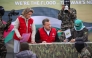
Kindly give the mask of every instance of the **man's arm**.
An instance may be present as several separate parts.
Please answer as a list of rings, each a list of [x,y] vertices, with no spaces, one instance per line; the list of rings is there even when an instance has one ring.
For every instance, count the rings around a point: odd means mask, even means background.
[[[58,14],[58,19],[61,20],[62,20],[62,10],[60,10]]]
[[[35,42],[37,43],[41,43],[43,41],[40,40],[40,36],[39,29],[36,33],[35,38]]]
[[[58,35],[56,32],[55,41],[56,42],[60,42],[60,38],[59,40]]]
[[[77,12],[76,14],[76,9],[72,8],[71,7],[70,15],[71,13],[71,18],[74,19],[76,19],[77,15],[76,17]]]
[[[11,24],[12,20],[11,18],[6,22],[8,23],[4,24],[5,26],[4,30],[6,30],[6,32]]]
[[[69,42],[75,42],[76,34],[76,32],[74,28],[72,29],[71,30],[71,38]]]
[[[83,36],[82,37],[78,37],[74,40],[76,41],[77,40],[83,40],[84,42],[88,41],[88,29],[85,28],[83,31]]]

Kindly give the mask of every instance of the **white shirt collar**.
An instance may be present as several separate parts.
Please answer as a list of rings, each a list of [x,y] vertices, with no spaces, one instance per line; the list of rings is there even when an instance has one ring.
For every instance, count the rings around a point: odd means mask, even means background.
[[[44,29],[49,36],[51,30],[49,30],[49,31],[44,28]]]

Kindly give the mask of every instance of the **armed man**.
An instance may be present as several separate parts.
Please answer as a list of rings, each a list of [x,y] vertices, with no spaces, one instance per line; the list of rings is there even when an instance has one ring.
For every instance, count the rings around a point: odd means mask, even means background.
[[[90,52],[90,51],[92,51],[87,48],[87,44],[85,43],[84,42],[82,39],[77,39],[74,45],[76,50],[78,53],[78,58],[91,58],[92,57]]]
[[[62,31],[64,31],[70,28],[71,30],[73,28],[74,24],[73,25],[75,18],[76,20],[76,10],[74,8],[70,8],[70,0],[64,0],[64,5],[62,5],[62,11],[61,9],[58,15],[58,19],[62,21],[61,28]]]
[[[7,21],[7,24],[3,24],[2,17],[4,15],[4,11],[5,12],[3,7],[1,5],[0,8],[0,58],[6,58],[6,56],[7,50],[5,45],[3,35],[5,30],[6,31],[7,31],[12,21],[12,19],[9,19],[9,21]]]
[[[62,5],[62,8],[58,14],[58,19],[62,21],[61,26],[61,30],[64,31],[68,29],[70,29],[71,30],[74,26],[74,20],[75,20],[77,16],[76,15],[76,9],[72,8],[70,8],[70,0],[64,0],[64,5]],[[62,42],[65,38],[64,32],[60,37],[60,39]]]

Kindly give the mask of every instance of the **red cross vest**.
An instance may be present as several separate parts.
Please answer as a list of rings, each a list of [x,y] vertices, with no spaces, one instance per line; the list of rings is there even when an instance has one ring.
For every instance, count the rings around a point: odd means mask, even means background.
[[[55,28],[51,28],[51,30],[49,34],[49,36],[44,29],[45,28],[41,28],[39,29],[40,37],[41,42],[42,41],[46,41],[48,43],[54,42],[55,40],[56,33],[56,29]]]
[[[21,34],[28,32],[26,33],[31,33],[32,35],[32,29],[33,19],[31,17],[28,21],[28,28],[26,25],[25,19],[19,16],[18,18],[19,22],[19,26],[18,30],[21,36],[23,35]],[[16,35],[16,34],[15,32],[13,38],[16,40],[20,40]],[[29,44],[31,41],[31,34],[30,37],[28,41]]]

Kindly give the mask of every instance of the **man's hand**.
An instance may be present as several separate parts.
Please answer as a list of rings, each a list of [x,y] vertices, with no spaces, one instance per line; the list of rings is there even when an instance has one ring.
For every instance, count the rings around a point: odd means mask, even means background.
[[[35,41],[31,41],[32,45],[33,44],[37,43]]]
[[[68,42],[68,39],[65,39],[64,42]]]
[[[65,38],[64,42],[67,42]]]
[[[70,43],[71,42],[75,42],[75,39],[71,39]]]
[[[72,13],[72,11],[71,10],[67,10],[70,12],[68,13]]]
[[[46,41],[42,41],[42,43],[46,43]]]

